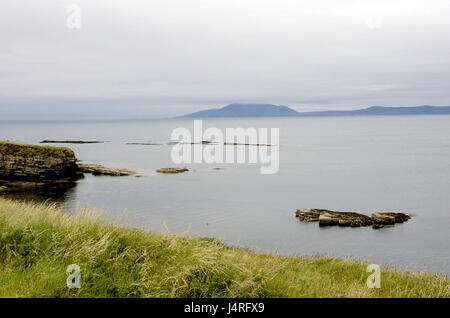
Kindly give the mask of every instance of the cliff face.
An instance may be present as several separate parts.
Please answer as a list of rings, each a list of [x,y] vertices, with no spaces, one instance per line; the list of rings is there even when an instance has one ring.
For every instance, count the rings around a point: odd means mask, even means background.
[[[74,152],[67,148],[42,146],[28,145],[9,142],[0,142],[0,185],[9,186],[35,186],[48,184],[74,181],[82,176],[76,163],[76,158]]]

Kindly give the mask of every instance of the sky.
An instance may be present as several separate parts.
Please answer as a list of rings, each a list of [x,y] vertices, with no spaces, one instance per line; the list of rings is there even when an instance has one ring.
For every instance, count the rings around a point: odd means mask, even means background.
[[[0,12],[0,120],[20,119],[157,118],[175,116],[204,109],[219,107],[232,103],[269,103],[286,105],[298,111],[357,109],[377,105],[389,106],[450,105],[450,1],[446,0],[339,0],[153,0],[149,1],[135,0],[2,0]],[[81,10],[78,19],[72,4]]]

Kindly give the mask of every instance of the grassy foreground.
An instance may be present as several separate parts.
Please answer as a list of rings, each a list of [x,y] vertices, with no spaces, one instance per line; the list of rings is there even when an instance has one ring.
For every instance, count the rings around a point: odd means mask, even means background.
[[[307,259],[257,254],[244,249],[229,247],[216,240],[165,235],[122,227],[86,210],[80,212],[79,216],[70,216],[50,204],[32,204],[0,198],[0,297],[450,297],[450,283],[448,278],[429,274],[399,272],[383,269],[381,275],[381,289],[368,289],[365,283],[370,273],[366,273],[366,263],[328,258]],[[81,269],[81,288],[69,290],[66,286],[66,269],[69,264],[78,264]]]

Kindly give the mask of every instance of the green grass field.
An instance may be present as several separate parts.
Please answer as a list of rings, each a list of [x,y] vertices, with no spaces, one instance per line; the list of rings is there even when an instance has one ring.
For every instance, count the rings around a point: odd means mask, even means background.
[[[128,228],[85,209],[76,216],[71,216],[50,204],[28,203],[0,198],[0,297],[450,297],[450,283],[448,277],[422,273],[399,272],[388,269],[381,269],[381,289],[369,289],[366,285],[367,275],[365,263],[331,258],[317,258],[307,259],[254,253],[245,249],[230,247],[216,240],[159,234],[142,230]],[[66,270],[69,264],[78,264],[81,269],[81,289],[68,289],[66,285],[67,274]]]

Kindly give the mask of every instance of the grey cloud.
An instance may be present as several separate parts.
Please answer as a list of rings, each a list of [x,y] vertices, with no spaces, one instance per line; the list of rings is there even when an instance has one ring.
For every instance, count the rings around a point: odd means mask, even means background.
[[[446,0],[372,1],[340,1],[210,0],[95,1],[5,0],[2,4],[0,23],[0,119],[13,118],[166,117],[234,102],[249,102],[284,104],[299,110],[358,108],[373,105],[399,106],[427,104],[449,105],[450,52],[450,4]],[[65,25],[67,5],[74,2],[82,8],[82,26],[80,30],[69,30]]]

